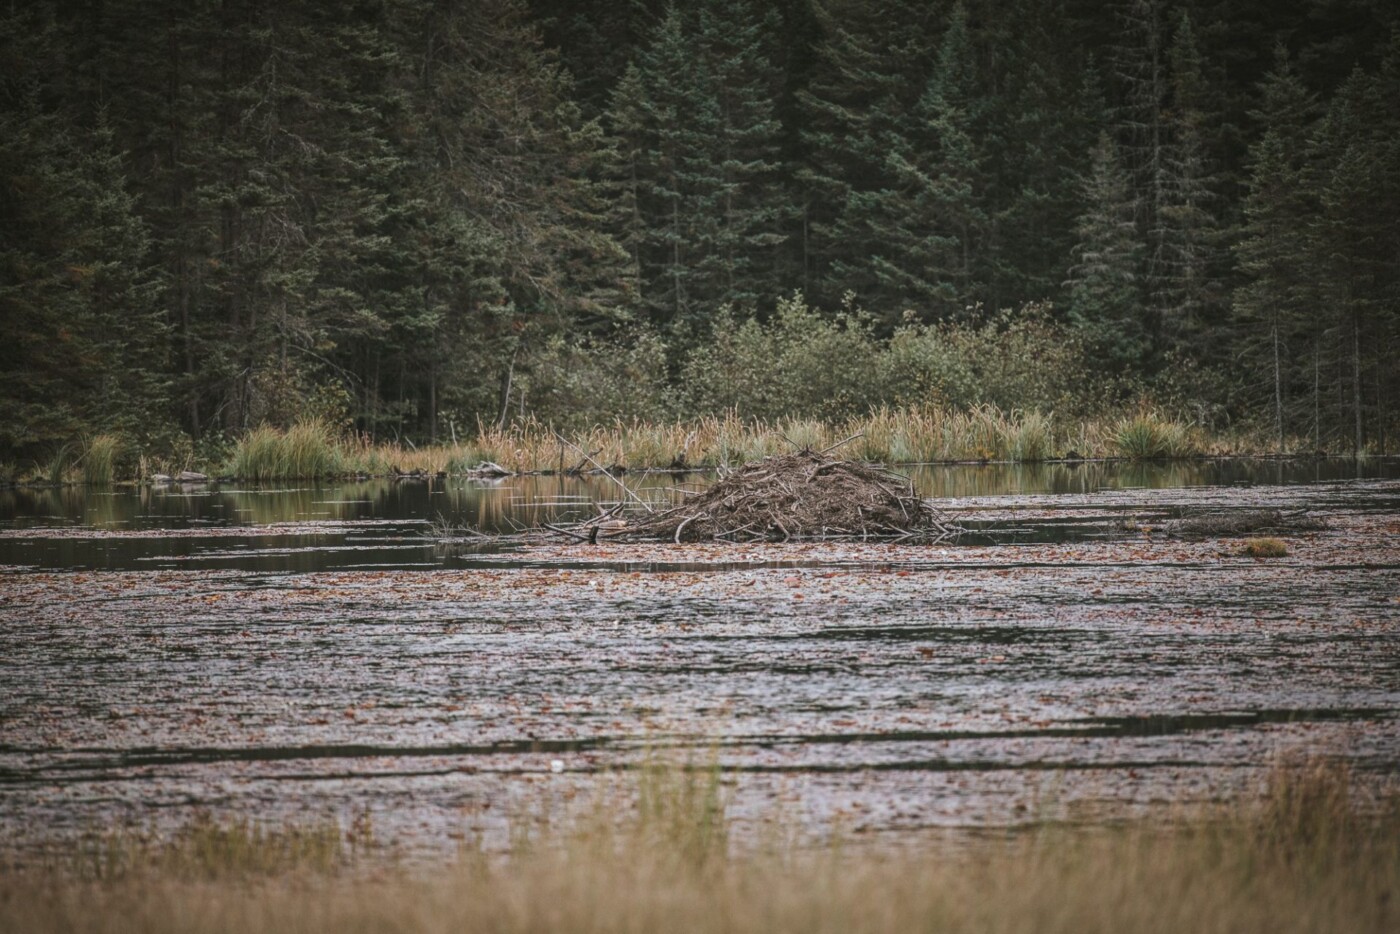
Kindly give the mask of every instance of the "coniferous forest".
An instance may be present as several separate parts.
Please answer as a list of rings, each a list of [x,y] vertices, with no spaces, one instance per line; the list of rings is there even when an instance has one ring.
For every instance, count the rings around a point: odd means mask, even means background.
[[[430,442],[528,416],[563,426],[622,418],[674,418],[732,409],[742,416],[840,416],[915,401],[1095,412],[1153,402],[1214,430],[1249,430],[1287,450],[1385,450],[1400,418],[1400,6],[1386,0],[691,0],[343,0],[27,0],[0,11],[0,461],[22,462],[95,432],[117,433],[146,451],[226,443],[251,429],[316,416],[374,438]]]

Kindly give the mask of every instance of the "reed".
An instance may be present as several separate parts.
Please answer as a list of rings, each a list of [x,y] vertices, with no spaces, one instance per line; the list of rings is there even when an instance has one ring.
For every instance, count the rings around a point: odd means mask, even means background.
[[[1084,457],[1123,457],[1133,459],[1186,458],[1198,455],[1204,445],[1197,431],[1150,408],[1116,421],[1065,421],[1036,410],[1004,410],[987,404],[965,408],[923,405],[894,408],[883,405],[865,416],[838,421],[741,419],[734,411],[680,422],[618,421],[563,435],[531,415],[509,426],[479,425],[475,436],[457,444],[416,447],[400,442],[372,442],[364,437],[341,438],[319,422],[304,422],[284,431],[265,427],[251,431],[238,443],[227,471],[245,480],[269,480],[420,471],[430,474],[466,472],[485,461],[517,473],[591,467],[662,468],[680,462],[692,467],[727,468],[805,447],[818,450],[858,435],[841,450],[845,456],[889,464],[953,462],[1035,462],[1073,451]],[[1213,439],[1211,447],[1220,451],[1228,446],[1224,439]]]

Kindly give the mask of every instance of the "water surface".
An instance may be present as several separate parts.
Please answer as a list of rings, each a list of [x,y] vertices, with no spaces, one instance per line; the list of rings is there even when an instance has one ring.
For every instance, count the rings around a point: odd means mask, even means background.
[[[783,819],[819,835],[829,829],[889,836],[934,827],[997,828],[1034,819],[1119,820],[1175,800],[1248,792],[1280,754],[1321,753],[1349,758],[1363,774],[1391,775],[1400,763],[1400,485],[1392,462],[1328,462],[919,468],[915,482],[976,533],[957,545],[554,546],[479,550],[444,549],[422,535],[434,519],[492,529],[584,514],[619,493],[606,478],[525,478],[487,485],[465,481],[0,493],[0,833],[30,843],[111,822],[172,823],[197,811],[273,817],[372,812],[382,835],[418,852],[473,835],[502,841],[519,807],[583,801],[598,776],[663,753],[721,765],[742,820]],[[1290,557],[1265,563],[1237,556],[1237,542],[1165,540],[1159,522],[1186,508],[1307,509],[1328,527],[1288,537]],[[628,477],[644,495],[667,499],[677,477]]]

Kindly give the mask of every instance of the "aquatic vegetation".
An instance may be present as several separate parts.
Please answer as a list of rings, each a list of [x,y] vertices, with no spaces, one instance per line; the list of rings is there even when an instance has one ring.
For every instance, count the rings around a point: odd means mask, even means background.
[[[1146,409],[1118,422],[1113,431],[1109,440],[1116,454],[1132,459],[1154,459],[1191,457],[1199,453],[1200,447],[1190,427],[1180,422],[1169,418],[1154,410]]]
[[[1262,558],[1274,558],[1287,556],[1288,552],[1287,546],[1281,539],[1266,537],[1264,538],[1254,538],[1247,541],[1242,549],[1242,554],[1249,557]]]
[[[117,463],[123,451],[123,443],[119,437],[109,434],[100,434],[88,440],[80,460],[84,481],[89,484],[103,486],[110,485],[115,477]]]
[[[284,430],[264,426],[250,431],[236,445],[228,471],[241,479],[258,481],[267,480],[298,479],[336,476],[346,472],[346,464],[331,427],[320,422],[304,421]]]
[[[58,864],[58,868],[80,878],[112,882],[123,878],[224,880],[249,877],[332,872],[349,864],[354,843],[362,850],[373,841],[372,824],[367,815],[358,818],[347,832],[335,820],[274,824],[246,819],[218,821],[207,815],[199,815],[170,834],[122,829],[82,836]]]

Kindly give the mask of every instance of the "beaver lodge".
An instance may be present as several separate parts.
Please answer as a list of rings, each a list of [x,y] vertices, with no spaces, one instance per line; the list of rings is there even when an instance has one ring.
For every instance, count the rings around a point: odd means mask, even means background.
[[[622,505],[574,527],[547,526],[551,530],[577,540],[671,541],[675,542],[728,541],[732,542],[855,539],[934,543],[952,538],[959,531],[918,495],[909,479],[878,466],[829,458],[822,453],[805,450],[791,454],[772,456],[728,472],[706,491],[688,494],[686,501],[672,508],[618,518]]]

